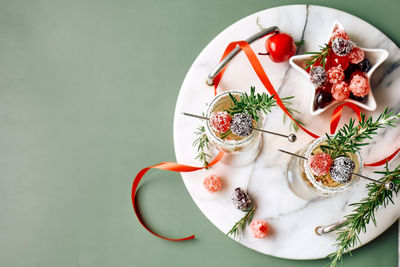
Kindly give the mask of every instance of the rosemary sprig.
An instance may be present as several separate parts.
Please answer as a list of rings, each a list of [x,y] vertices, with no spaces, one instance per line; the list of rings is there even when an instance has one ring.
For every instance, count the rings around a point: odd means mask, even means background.
[[[230,109],[226,111],[231,115],[238,113],[246,113],[252,116],[255,121],[258,121],[259,118],[257,114],[259,110],[263,111],[266,115],[270,112],[272,107],[277,106],[273,95],[271,97],[265,93],[259,94],[255,94],[255,87],[252,86],[250,90],[250,96],[246,93],[240,96],[240,98],[238,101],[230,92],[229,95],[232,101]]]
[[[224,133],[223,133],[218,136],[222,139],[225,139],[227,136],[231,134],[231,130],[229,129]]]
[[[195,158],[202,162],[203,166],[207,166],[209,164],[208,160],[211,156],[205,152],[206,148],[208,151],[209,147],[209,140],[206,134],[205,133],[205,127],[200,125],[195,133],[198,136],[193,143],[193,147],[197,147],[198,154]]]
[[[228,235],[233,235],[233,237],[235,237],[241,233],[244,235],[244,231],[246,227],[246,226],[250,224],[254,215],[254,214],[256,207],[254,204],[251,210],[245,210],[246,214],[237,222],[235,224],[227,234]]]
[[[329,267],[335,267],[342,259],[344,254],[350,251],[350,249],[360,243],[359,235],[362,230],[365,234],[367,225],[371,219],[376,227],[376,222],[375,213],[381,206],[386,207],[390,202],[393,203],[393,192],[398,195],[400,188],[400,165],[395,168],[394,170],[390,171],[386,162],[385,171],[375,171],[383,176],[379,181],[384,182],[392,181],[396,187],[392,190],[387,190],[384,185],[373,183],[367,184],[368,191],[368,195],[359,202],[351,204],[350,206],[354,207],[353,212],[345,216],[346,221],[342,228],[337,231],[337,235],[336,244],[337,250],[328,256],[330,259]]]
[[[368,142],[365,142],[366,139],[372,139],[372,135],[377,134],[377,130],[381,128],[388,126],[394,127],[394,123],[398,122],[400,118],[400,113],[393,115],[393,112],[389,112],[387,107],[381,115],[374,122],[371,117],[365,119],[365,114],[361,114],[361,119],[358,125],[355,125],[355,119],[350,119],[349,123],[345,125],[332,137],[327,134],[326,145],[321,145],[321,149],[325,152],[329,154],[333,158],[343,155],[349,152],[354,153],[360,150],[362,146],[368,145]]]
[[[294,113],[299,114],[301,114],[301,112],[295,109],[290,107],[290,105],[294,105],[293,104],[290,100],[294,98],[294,96],[288,96],[290,97],[281,98],[282,101],[288,111],[295,121],[290,120],[290,130],[292,130],[293,129],[296,133],[299,129],[299,127],[297,124],[303,125],[304,127],[304,123],[300,120],[294,117]],[[286,123],[287,115],[286,113],[283,113],[283,123]],[[295,122],[297,122],[298,123],[296,124]]]
[[[324,46],[319,46],[320,50],[321,51],[315,52],[308,52],[304,54],[308,54],[313,55],[308,59],[304,60],[306,65],[305,68],[306,69],[307,69],[316,63],[322,63],[322,64],[325,69],[325,61],[326,57],[330,55],[331,47],[327,44],[322,45]]]

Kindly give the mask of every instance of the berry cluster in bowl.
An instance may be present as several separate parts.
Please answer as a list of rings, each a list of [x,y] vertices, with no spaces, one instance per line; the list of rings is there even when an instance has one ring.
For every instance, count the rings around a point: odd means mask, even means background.
[[[313,93],[310,105],[310,111],[311,115],[318,115],[338,103],[343,102],[349,102],[354,104],[365,110],[372,111],[376,109],[376,103],[370,83],[371,77],[376,68],[385,61],[389,53],[383,49],[379,49],[361,48],[351,41],[342,24],[338,22],[334,22],[326,42],[318,52],[309,52],[302,55],[297,55],[290,58],[289,62],[293,68],[297,70],[307,78],[310,82],[310,86],[313,90]],[[307,46],[307,40],[305,42]]]
[[[314,109],[324,108],[334,100],[339,101],[343,101],[349,98],[365,103],[367,102],[368,95],[370,91],[370,86],[369,79],[366,75],[372,66],[370,61],[367,59],[363,50],[357,46],[349,38],[347,34],[343,29],[337,28],[333,33],[328,43],[323,49],[326,54],[323,59],[319,59],[307,69],[309,76],[311,82],[316,89],[314,104]]]

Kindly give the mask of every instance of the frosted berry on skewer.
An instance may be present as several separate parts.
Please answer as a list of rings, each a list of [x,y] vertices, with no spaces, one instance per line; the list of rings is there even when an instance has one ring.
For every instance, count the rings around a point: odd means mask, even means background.
[[[340,184],[344,184],[350,182],[353,174],[361,178],[369,180],[373,182],[378,183],[384,185],[386,189],[391,190],[394,188],[393,182],[389,181],[385,183],[379,181],[359,174],[354,172],[355,168],[355,164],[354,161],[347,157],[343,156],[337,158],[333,160],[332,159],[329,154],[325,153],[314,154],[308,158],[283,150],[279,149],[278,151],[307,160],[311,171],[315,176],[319,177],[323,177],[328,175],[336,182]],[[329,179],[327,176],[325,179]]]
[[[375,180],[358,174],[363,167],[360,149],[368,144],[378,132],[378,130],[389,126],[394,127],[400,120],[400,113],[394,114],[386,109],[375,121],[370,117],[366,118],[365,114],[361,114],[361,119],[357,124],[354,119],[350,119],[348,123],[338,130],[336,134],[323,136],[315,140],[308,145],[304,147],[296,154],[280,150],[293,156],[286,166],[286,177],[290,188],[295,194],[304,199],[310,200],[316,197],[334,195],[344,191],[351,187],[358,180],[352,179],[356,176],[366,179]],[[394,186],[390,183],[385,185],[386,188],[390,189]],[[303,157],[306,161],[298,160]]]
[[[294,142],[298,139],[295,134],[286,135],[257,128],[253,127],[253,120],[249,114],[243,113],[237,113],[233,115],[232,119],[227,112],[213,112],[209,118],[202,116],[197,115],[184,112],[183,115],[193,117],[206,120],[210,120],[210,125],[213,130],[219,134],[222,139],[229,138],[228,135],[233,134],[239,137],[245,137],[249,136],[252,132],[254,130],[283,137],[287,138],[290,142]]]

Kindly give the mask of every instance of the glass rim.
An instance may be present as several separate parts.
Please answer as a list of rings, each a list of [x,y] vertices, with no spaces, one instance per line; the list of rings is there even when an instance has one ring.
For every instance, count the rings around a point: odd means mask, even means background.
[[[360,180],[359,179],[358,177],[354,177],[348,182],[340,185],[336,187],[331,187],[323,185],[320,182],[316,181],[315,177],[312,173],[309,166],[308,165],[306,160],[304,160],[304,168],[307,180],[318,190],[331,195],[334,194],[341,192],[349,188]],[[327,138],[326,134],[314,140],[304,154],[305,157],[308,158],[310,157],[312,151],[323,141],[327,139]],[[361,155],[359,151],[355,152],[357,153],[353,153],[357,156],[359,167],[357,172],[359,173],[362,171],[363,167],[363,163]],[[332,136],[334,135],[329,135]]]
[[[236,140],[224,140],[217,136],[213,129],[211,128],[209,119],[206,122],[206,126],[209,132],[215,140],[222,144],[235,146],[244,144],[250,140],[255,136],[256,132],[254,129],[251,134],[245,138],[244,139]],[[243,95],[244,93],[239,91],[233,90],[231,91],[227,91],[220,94],[213,98],[213,99],[208,106],[206,114],[208,118],[209,118],[212,112],[212,109],[215,105],[222,97],[229,96],[229,92],[230,93],[234,95],[236,94],[239,95]],[[259,116],[259,120],[257,123],[259,124],[262,119],[263,119],[262,116]]]

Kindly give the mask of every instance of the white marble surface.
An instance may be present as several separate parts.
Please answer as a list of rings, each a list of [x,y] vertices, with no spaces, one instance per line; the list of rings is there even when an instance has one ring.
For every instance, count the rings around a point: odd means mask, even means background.
[[[288,156],[278,153],[277,148],[284,148],[290,151],[296,151],[313,139],[299,130],[297,142],[292,144],[281,138],[264,134],[262,150],[255,162],[240,168],[225,165],[220,163],[208,170],[182,174],[185,185],[196,204],[209,220],[224,233],[227,233],[234,223],[243,216],[242,212],[234,208],[231,202],[231,196],[233,189],[239,186],[247,190],[258,206],[254,217],[264,219],[272,226],[272,234],[261,240],[253,238],[248,227],[245,237],[236,239],[242,244],[259,252],[283,258],[300,259],[310,259],[321,258],[334,251],[335,234],[320,236],[314,235],[314,228],[319,225],[326,225],[337,221],[350,211],[348,204],[360,200],[366,193],[364,180],[343,194],[315,202],[308,202],[295,196],[287,187],[283,173]],[[369,113],[375,116],[388,106],[399,112],[400,94],[397,92],[400,84],[400,57],[399,48],[381,32],[369,24],[351,15],[337,10],[314,6],[297,5],[274,8],[262,11],[249,16],[233,24],[211,41],[194,62],[183,83],[176,105],[174,125],[174,140],[177,162],[197,166],[201,164],[195,160],[196,151],[192,144],[195,137],[194,130],[203,122],[181,115],[183,111],[200,114],[206,110],[206,105],[214,97],[213,88],[206,85],[205,81],[209,72],[217,63],[228,42],[245,39],[260,30],[256,23],[257,16],[264,27],[276,25],[284,32],[291,34],[295,40],[305,39],[305,45],[300,52],[316,50],[319,44],[324,42],[332,24],[336,19],[342,23],[353,40],[363,47],[387,49],[390,53],[388,60],[377,70],[372,78],[372,86],[378,107],[376,111]],[[268,57],[259,57],[263,66],[281,97],[295,95],[294,106],[303,113],[301,117],[309,129],[321,135],[329,130],[329,119],[333,108],[314,118],[308,112],[309,100],[311,96],[308,80],[292,69],[288,63],[277,64],[270,61]],[[231,62],[219,86],[219,91],[232,90],[249,91],[250,86],[256,86],[257,92],[265,92],[264,88],[251,68],[244,54],[240,52]],[[391,128],[382,132],[362,154],[365,162],[375,161],[392,152],[396,146],[400,146],[400,128]],[[362,244],[367,243],[379,235],[400,217],[400,201],[398,197],[385,209],[380,209],[377,213],[377,227],[369,224],[367,233],[361,236]],[[282,123],[282,110],[274,109],[265,122],[265,128],[275,131],[289,133],[289,125]],[[223,190],[214,194],[208,193],[202,186],[203,177],[212,173],[217,174],[223,178]],[[252,44],[252,48],[257,52],[264,52],[264,38]],[[365,168],[363,174],[375,177],[374,168]],[[392,167],[400,162],[397,158],[391,162]],[[351,113],[346,111],[343,116],[348,119]]]

